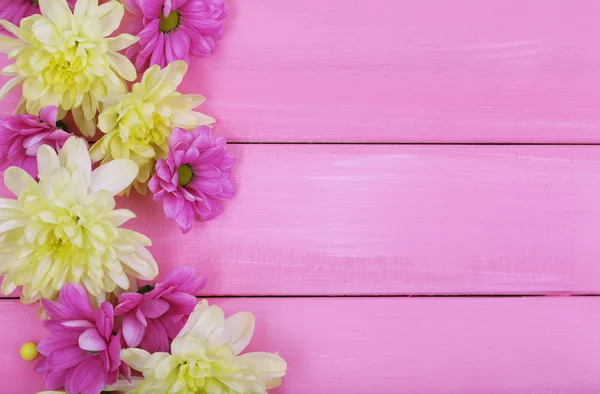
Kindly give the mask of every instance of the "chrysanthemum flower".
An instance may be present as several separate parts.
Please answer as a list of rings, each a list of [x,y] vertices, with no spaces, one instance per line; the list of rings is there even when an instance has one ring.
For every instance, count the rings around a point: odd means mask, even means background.
[[[25,302],[32,302],[42,297],[52,300],[66,282],[82,283],[94,297],[114,291],[117,286],[126,290],[131,288],[128,275],[151,281],[158,273],[157,264],[145,247],[151,244],[148,238],[136,232],[118,227],[135,216],[130,210],[114,210],[115,204],[114,196],[130,185],[137,174],[137,166],[131,160],[120,160],[101,166],[92,172],[86,141],[72,136],[58,154],[51,148],[44,145],[38,149],[39,184],[23,170],[17,167],[9,167],[4,174],[4,181],[9,190],[17,196],[17,200],[0,199],[0,275],[4,275],[1,291],[5,294],[11,293],[18,286],[23,286],[21,299]]]
[[[149,188],[154,194],[154,200],[162,200],[165,215],[170,219],[175,219],[185,234],[191,229],[195,213],[202,220],[208,220],[222,212],[221,201],[231,199],[234,194],[234,187],[230,180],[231,170],[236,160],[232,155],[226,152],[226,140],[221,137],[216,139],[209,127],[202,126],[190,132],[175,127],[169,139],[169,151],[168,158],[159,160],[156,167],[157,172],[149,182]]]
[[[38,113],[44,106],[53,105],[59,107],[62,116],[66,111],[71,110],[76,123],[84,134],[89,136],[95,133],[95,118],[99,103],[124,93],[127,89],[124,80],[133,81],[136,77],[136,71],[132,63],[118,51],[125,49],[137,41],[136,37],[124,34],[111,38],[106,38],[118,28],[124,13],[124,6],[115,0],[98,6],[98,0],[78,0],[73,13],[65,0],[39,0],[41,15],[33,15],[22,20],[20,27],[4,20],[0,23],[17,38],[0,36],[0,51],[16,61],[2,70],[2,74],[14,76],[0,91],[0,99],[17,86],[23,85],[23,96],[17,112],[25,110],[29,113]]]
[[[0,0],[0,19],[6,20],[18,26],[23,18],[40,13],[39,0]],[[71,9],[74,7],[76,0],[67,0],[68,3]],[[0,31],[5,30],[0,26]]]
[[[35,367],[36,372],[44,375],[45,384],[47,390],[65,389],[68,394],[98,394],[108,385],[116,383],[120,374],[130,380],[130,368],[120,360],[121,342],[121,335],[113,332],[114,326],[113,306],[108,302],[103,302],[95,312],[84,286],[68,283],[61,289],[57,303],[43,298],[42,304],[50,319],[43,324],[52,333],[39,343],[38,348],[40,355]]]
[[[240,355],[250,341],[254,330],[254,316],[248,312],[239,313],[225,319],[223,311],[219,306],[209,306],[205,299],[197,305],[194,312],[171,346],[171,354],[161,352],[152,354],[140,349],[126,349],[121,351],[121,359],[134,369],[143,372],[145,378],[138,387],[128,393],[143,394],[191,394],[195,393],[214,394],[265,394],[267,389],[278,387],[286,371],[287,364],[278,354],[255,352]]]
[[[9,166],[16,166],[22,168],[33,177],[36,177],[38,173],[37,162],[37,152],[40,146],[47,145],[58,152],[71,134],[57,127],[57,108],[53,106],[43,107],[38,116],[25,114],[9,116],[4,118],[0,118],[0,170],[4,170]]]
[[[213,124],[214,119],[192,110],[204,101],[203,96],[182,94],[176,91],[187,70],[187,63],[177,60],[161,70],[158,66],[153,66],[144,73],[141,82],[134,84],[131,92],[115,105],[104,109],[99,118],[98,126],[105,135],[91,148],[90,153],[94,161],[102,160],[102,164],[121,158],[133,160],[140,168],[134,187],[141,193],[145,193],[147,185],[157,159],[167,157],[168,139],[174,127],[179,127],[190,130],[200,125]]]
[[[223,29],[221,21],[228,13],[228,9],[222,0],[124,0],[127,6],[137,18],[127,31],[132,34],[140,37],[139,43],[129,48],[125,54],[135,63],[137,69],[141,71],[155,64],[163,67],[176,60],[184,60],[189,63],[189,55],[202,56],[210,55],[215,50],[215,41],[222,37]]]
[[[153,287],[149,285],[143,287],[135,293],[125,293],[119,296],[114,314],[122,319],[122,332],[124,340],[128,347],[139,347],[152,353],[160,351],[165,352],[169,350],[171,340],[176,337],[187,321],[187,317],[192,313],[197,302],[195,295],[205,286],[206,279],[202,277],[198,278],[193,268],[185,267],[172,269],[162,280]]]

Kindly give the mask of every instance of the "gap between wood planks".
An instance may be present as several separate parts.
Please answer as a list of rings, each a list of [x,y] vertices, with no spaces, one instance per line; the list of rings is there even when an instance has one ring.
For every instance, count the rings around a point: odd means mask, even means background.
[[[542,142],[538,143],[534,142],[456,142],[360,142],[356,141],[352,142],[325,142],[321,141],[309,142],[292,142],[264,141],[228,141],[227,144],[236,145],[389,145],[394,146],[413,145],[418,146],[422,145],[443,146],[529,146],[600,146],[600,143],[565,142],[561,143],[553,142]]]
[[[261,298],[276,299],[327,298],[528,298],[551,297],[561,298],[566,297],[600,297],[600,294],[504,294],[445,294],[436,295],[434,294],[422,294],[420,295],[204,295],[197,295],[196,298],[210,299],[257,299]],[[19,300],[19,297],[10,296],[12,297],[4,297],[0,298],[0,302],[6,300]]]

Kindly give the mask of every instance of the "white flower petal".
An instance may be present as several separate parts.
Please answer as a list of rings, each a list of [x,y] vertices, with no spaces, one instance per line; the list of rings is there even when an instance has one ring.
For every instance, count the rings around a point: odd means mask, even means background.
[[[93,119],[86,119],[83,108],[82,107],[72,108],[72,114],[75,121],[80,130],[85,136],[89,137],[93,136],[96,132],[96,125]]]
[[[139,37],[134,36],[129,34],[122,34],[116,37],[107,38],[108,48],[112,51],[120,51],[127,48],[132,45],[139,41]]]
[[[111,34],[118,28],[124,15],[124,6],[120,2],[113,0],[99,6],[98,9],[98,14],[100,18],[101,28],[101,33],[103,37],[109,36]]]
[[[25,78],[20,76],[18,76],[13,78],[6,82],[4,86],[0,89],[0,100],[5,98],[8,94],[9,93],[23,82]]]
[[[50,147],[46,145],[42,145],[38,150],[37,154],[38,174],[42,175],[46,174],[50,174],[56,169],[60,167],[60,163],[56,151]]]
[[[235,360],[238,362],[257,373],[263,381],[267,389],[278,387],[281,383],[281,378],[286,375],[287,364],[283,358],[276,354],[263,352],[252,352],[240,356]]]
[[[49,18],[57,27],[61,29],[65,29],[69,28],[72,24],[73,16],[69,7],[66,0],[39,0],[39,5],[41,14]]]
[[[16,48],[23,46],[23,42],[17,39],[5,36],[0,36],[0,52],[3,53],[7,53]]]
[[[25,226],[27,223],[27,221],[23,219],[18,219],[16,220],[12,220],[1,222],[0,223],[0,234],[4,233],[13,229]]]
[[[135,348],[130,348],[121,350],[121,360],[125,362],[129,366],[133,369],[139,371],[144,371],[144,366],[149,360],[151,354],[144,350]]]
[[[143,247],[137,245],[136,250],[136,254],[118,254],[118,259],[127,267],[132,271],[127,273],[144,280],[153,280],[158,274],[158,267],[156,262],[150,253]]]
[[[126,380],[119,380],[112,385],[106,386],[103,391],[119,391],[119,392],[133,389],[137,387],[143,380],[142,378],[138,377],[132,377],[130,383]]]
[[[78,0],[75,5],[74,13],[75,17],[79,17],[87,15],[93,15],[97,12],[98,6],[98,0]]]
[[[82,174],[86,183],[85,188],[89,187],[91,176],[91,161],[89,155],[87,142],[81,138],[73,136],[68,139],[60,151],[58,155],[61,166],[71,173],[73,173],[77,170],[81,171]]]
[[[108,59],[110,63],[114,69],[120,76],[129,81],[132,81],[136,79],[137,75],[136,69],[129,59],[125,56],[117,52],[112,51],[107,54]]]
[[[134,161],[125,159],[118,159],[102,165],[92,172],[91,177],[90,192],[93,193],[100,190],[108,190],[113,196],[118,194],[130,186],[137,176],[140,169]]]
[[[4,173],[4,182],[6,186],[15,196],[19,196],[19,195],[23,189],[34,187],[37,187],[37,183],[35,181],[27,172],[22,169],[18,167],[9,167]]]
[[[223,310],[214,304],[204,311],[189,332],[190,335],[197,339],[207,343],[210,348],[217,348],[222,342],[223,331],[225,319]]]
[[[227,338],[229,345],[235,353],[237,355],[243,351],[251,341],[254,331],[255,323],[255,319],[253,314],[249,312],[240,312],[226,319],[225,324],[224,334]]]
[[[0,19],[0,25],[6,29],[6,30],[12,34],[17,37],[20,37],[20,28],[7,20]]]

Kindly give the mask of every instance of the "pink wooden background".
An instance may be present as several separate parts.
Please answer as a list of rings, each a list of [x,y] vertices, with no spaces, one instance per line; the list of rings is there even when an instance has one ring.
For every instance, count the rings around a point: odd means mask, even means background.
[[[152,250],[163,270],[189,264],[210,279],[204,293],[229,313],[249,309],[257,315],[257,331],[252,348],[279,352],[289,363],[289,374],[275,394],[455,393],[584,394],[600,392],[600,299],[600,174],[600,117],[600,4],[595,0],[410,0],[330,1],[227,0],[232,9],[225,35],[214,57],[195,60],[183,89],[208,96],[203,110],[218,119],[216,132],[232,141],[231,151],[240,159],[234,173],[238,194],[218,219],[197,226],[184,237],[147,197],[121,201],[120,206],[133,208],[139,217],[131,224],[154,239]],[[42,390],[42,381],[18,355],[20,345],[45,335],[34,309],[9,298],[0,300],[0,360],[3,394],[25,394]],[[16,94],[0,103],[0,115],[13,111]]]

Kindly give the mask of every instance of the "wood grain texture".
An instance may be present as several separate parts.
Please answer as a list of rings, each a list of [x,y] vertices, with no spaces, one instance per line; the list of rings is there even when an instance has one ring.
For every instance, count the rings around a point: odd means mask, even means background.
[[[534,297],[530,298],[415,298],[245,299],[211,300],[222,305],[227,314],[250,309],[257,317],[257,328],[249,350],[278,351],[288,362],[289,372],[281,389],[272,390],[272,394],[327,394],[336,393],[421,394],[444,393],[477,394],[481,393],[540,394],[596,394],[600,385],[600,299],[589,297]],[[3,338],[0,359],[3,394],[33,393],[42,389],[42,380],[31,371],[31,363],[20,360],[18,351],[23,342],[41,339],[46,334],[36,316],[36,308],[23,306],[14,301],[0,301],[0,328]]]
[[[507,294],[600,293],[600,247],[596,231],[600,225],[600,146],[472,146],[236,145],[229,148],[240,159],[234,173],[238,195],[226,205],[225,213],[211,222],[197,223],[189,234],[183,236],[174,222],[165,219],[161,206],[152,202],[150,197],[133,197],[119,204],[133,210],[139,217],[131,222],[132,227],[149,236],[155,244],[151,249],[164,274],[170,267],[191,265],[210,279],[205,294],[224,295],[341,294]]]
[[[600,142],[600,113],[597,109],[600,98],[600,26],[600,4],[597,0],[562,1],[540,0],[454,0],[371,0],[368,4],[349,3],[345,0],[282,1],[278,0],[227,0],[232,12],[226,23],[225,35],[214,55],[206,59],[194,59],[183,87],[184,91],[204,94],[208,99],[203,110],[219,119],[218,130],[233,141],[296,141],[469,142],[492,141],[515,142]],[[0,104],[0,115],[15,109],[15,95]]]

